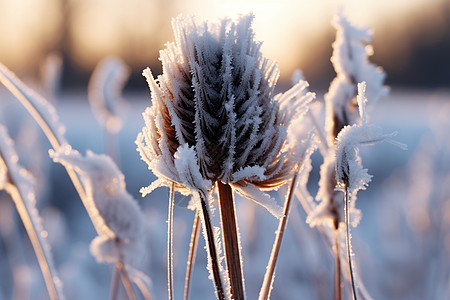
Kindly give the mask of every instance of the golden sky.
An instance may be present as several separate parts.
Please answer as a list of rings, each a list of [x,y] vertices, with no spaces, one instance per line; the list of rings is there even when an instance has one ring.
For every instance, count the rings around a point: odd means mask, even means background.
[[[392,35],[385,37],[393,39],[398,43],[396,49],[402,49],[402,36],[393,34],[400,30],[412,13],[422,10],[432,19],[440,19],[432,15],[440,13],[430,9],[433,3],[447,0],[344,0],[340,1],[322,0],[281,0],[277,1],[263,0],[194,0],[188,1],[176,0],[0,0],[0,60],[17,72],[33,70],[48,52],[61,49],[63,41],[70,57],[81,69],[88,70],[93,68],[99,60],[108,55],[118,55],[133,67],[140,67],[156,60],[158,56],[158,50],[162,48],[165,42],[173,39],[170,26],[170,19],[181,13],[189,15],[194,14],[199,20],[208,19],[213,20],[224,16],[233,17],[251,12],[255,14],[254,27],[257,39],[264,42],[262,50],[265,56],[278,62],[282,72],[289,73],[307,63],[312,54],[319,49],[325,35],[333,30],[330,23],[334,14],[341,6],[352,21],[361,26],[370,26],[376,29],[375,35],[380,28]]]

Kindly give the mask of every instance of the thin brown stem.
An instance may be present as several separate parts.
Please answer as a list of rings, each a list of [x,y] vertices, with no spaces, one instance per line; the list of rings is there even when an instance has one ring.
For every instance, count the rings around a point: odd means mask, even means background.
[[[168,228],[167,233],[168,231],[167,242],[167,265],[168,287],[168,299],[171,300],[173,299],[173,248],[172,250],[173,242],[173,210],[174,202],[175,184],[173,181],[170,190],[169,202],[168,215]]]
[[[342,299],[341,288],[341,265],[340,261],[339,240],[339,222],[335,221],[334,228],[334,236],[335,256],[335,268],[336,274],[335,278],[336,294],[336,300],[340,300]]]
[[[277,233],[268,264],[259,296],[258,300],[265,300],[269,299],[272,286],[274,279],[275,268],[282,240],[285,230],[287,222],[287,217],[289,212],[290,204],[292,197],[294,193],[293,192],[295,187],[298,174],[298,169],[292,179],[291,183],[285,203],[282,217],[280,220],[278,228]]]
[[[207,245],[209,256],[211,261],[211,265],[214,284],[216,289],[219,300],[225,300],[225,295],[220,274],[218,258],[217,251],[215,245],[215,241],[213,233],[213,230],[209,213],[207,206],[208,205],[207,200],[207,196],[200,192],[202,215],[204,224],[204,228],[206,233],[205,241]]]
[[[219,197],[219,204],[223,237],[223,240],[225,252],[225,258],[230,285],[232,299],[239,300],[244,299],[244,290],[242,269],[241,262],[241,258],[237,228],[237,224],[232,190],[229,184],[225,184],[217,180],[217,185]]]
[[[348,186],[346,184],[344,187],[345,192],[345,196],[344,207],[345,213],[346,235],[346,240],[347,256],[349,265],[352,290],[352,299],[355,300],[357,299],[356,287],[355,284],[351,254],[351,249],[350,234],[349,230],[350,226],[349,215],[349,203],[350,199]]]
[[[195,216],[191,235],[187,265],[185,282],[184,299],[186,300],[188,299],[190,283],[190,279],[191,277],[194,264],[197,248],[199,236],[199,231],[200,225],[199,227],[200,214],[198,210],[197,209]]]
[[[120,274],[120,269],[118,265],[116,264],[114,268],[112,280],[111,290],[111,294],[110,299],[112,300],[117,300],[118,286]]]
[[[136,300],[136,298],[132,285],[125,267],[122,263],[120,263],[121,265],[120,269],[121,271],[121,279],[128,297],[131,300]]]

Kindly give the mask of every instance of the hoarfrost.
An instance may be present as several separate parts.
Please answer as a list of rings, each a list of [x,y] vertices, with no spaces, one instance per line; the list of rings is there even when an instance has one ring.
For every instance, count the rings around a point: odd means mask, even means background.
[[[130,74],[129,68],[120,58],[112,57],[107,57],[100,62],[96,67],[89,81],[88,94],[88,98],[94,115],[99,123],[109,131],[115,133],[121,130],[124,106],[121,94],[123,88]]]
[[[55,162],[71,167],[80,175],[88,197],[92,199],[105,223],[115,235],[111,236],[102,233],[91,242],[91,252],[99,262],[107,262],[114,263],[120,261],[131,264],[135,264],[140,261],[144,253],[145,234],[144,233],[144,219],[138,204],[126,190],[124,176],[109,156],[95,154],[89,150],[86,156],[82,156],[78,151],[73,150],[68,146],[62,148],[57,152],[51,152],[51,156]]]
[[[51,132],[56,135],[59,144],[65,144],[66,142],[64,136],[65,128],[59,122],[58,116],[54,107],[45,99],[33,90],[29,88],[12,72],[5,66],[0,63],[0,80],[16,97],[29,111],[36,111],[36,113],[31,113],[38,123],[43,129],[46,134],[48,134],[46,128],[50,127]]]
[[[397,142],[392,139],[396,132],[389,134],[383,134],[382,129],[376,126],[367,124],[366,109],[366,105],[367,99],[365,95],[367,85],[363,82],[358,85],[358,100],[360,116],[361,120],[359,124],[344,127],[339,134],[336,140],[336,181],[341,187],[345,187],[349,189],[351,194],[356,195],[357,191],[361,189],[365,189],[371,179],[371,175],[369,175],[367,170],[362,167],[361,159],[358,154],[358,148],[362,145],[372,145],[384,141],[391,143],[401,148],[406,150],[406,145]]]
[[[36,202],[34,186],[34,181],[30,173],[18,164],[18,156],[14,148],[14,143],[7,133],[7,128],[0,124],[0,190],[5,190],[10,194],[15,204],[24,225],[27,229],[30,240],[31,240],[40,264],[42,256],[47,266],[41,266],[44,276],[46,271],[49,272],[54,285],[56,294],[61,299],[65,299],[62,290],[62,283],[57,274],[54,264],[50,246],[45,237],[47,233],[42,225],[42,221],[36,206]],[[41,248],[41,255],[38,246],[34,244],[34,239],[37,239],[37,242]],[[18,193],[21,197],[14,197]],[[18,190],[15,193],[13,186]],[[13,184],[9,187],[7,183]]]

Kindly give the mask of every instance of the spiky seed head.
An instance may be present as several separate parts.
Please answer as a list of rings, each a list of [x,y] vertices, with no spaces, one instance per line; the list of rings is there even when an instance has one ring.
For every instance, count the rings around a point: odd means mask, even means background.
[[[155,80],[149,68],[143,71],[151,90],[152,104],[144,113],[145,126],[137,139],[138,150],[153,172],[159,177],[161,185],[173,180],[181,186],[186,186],[182,181],[174,160],[183,158],[178,151],[183,148],[183,153],[192,153],[185,148],[195,149],[196,164],[203,179],[212,184],[216,181],[244,186],[250,184],[260,188],[269,189],[279,186],[289,179],[296,161],[290,159],[288,146],[286,140],[288,124],[304,112],[305,103],[311,101],[313,97],[310,93],[306,96],[306,83],[299,85],[291,92],[274,99],[274,88],[279,75],[277,65],[263,56],[260,50],[261,43],[254,40],[254,33],[251,27],[253,15],[240,17],[236,23],[226,19],[214,24],[208,23],[197,24],[193,18],[178,17],[172,21],[176,41],[167,44],[165,49],[160,52],[163,72]]]

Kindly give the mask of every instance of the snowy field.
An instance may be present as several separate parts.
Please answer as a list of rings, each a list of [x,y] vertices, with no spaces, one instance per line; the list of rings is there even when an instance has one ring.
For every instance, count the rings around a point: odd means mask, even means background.
[[[398,131],[397,140],[408,145],[408,150],[404,151],[385,143],[379,144],[362,151],[362,163],[374,177],[367,190],[359,193],[357,204],[363,214],[361,224],[352,230],[357,269],[371,296],[376,299],[448,299],[450,274],[450,138],[449,133],[450,91],[399,91],[394,88],[389,97],[378,104],[371,114],[371,120],[387,132]],[[20,161],[31,170],[38,170],[38,205],[53,253],[54,259],[68,299],[105,299],[109,293],[112,274],[112,266],[97,263],[89,251],[89,244],[95,236],[94,228],[62,167],[51,162],[47,154],[49,145],[34,126],[27,113],[2,89],[2,118],[10,127],[18,148],[24,149]],[[138,265],[138,269],[151,279],[152,299],[167,299],[166,245],[168,189],[162,188],[144,198],[140,198],[139,189],[156,179],[140,159],[134,141],[143,124],[141,113],[150,103],[148,93],[123,95],[127,102],[124,126],[118,136],[117,142],[120,155],[119,165],[125,176],[128,191],[137,199],[145,215],[147,244],[144,262]],[[296,201],[289,219],[288,227],[281,250],[271,299],[332,299],[334,291],[334,257],[316,230],[308,227],[303,209]],[[2,192],[0,200],[0,299],[44,299],[48,297],[42,277],[27,236],[8,196]],[[278,223],[269,213],[249,200],[238,197],[236,201],[241,239],[247,299],[256,299],[261,285]],[[61,121],[66,126],[66,138],[71,145],[82,153],[89,149],[97,153],[105,153],[104,133],[94,118],[84,93],[62,94],[55,106]],[[186,208],[188,201],[186,197],[177,194],[174,227],[174,293],[176,299],[182,298],[189,242],[194,213]],[[192,282],[191,299],[215,299],[213,285],[208,278],[204,241],[200,238]],[[319,156],[314,154],[314,169],[308,185],[313,195],[317,189]]]

